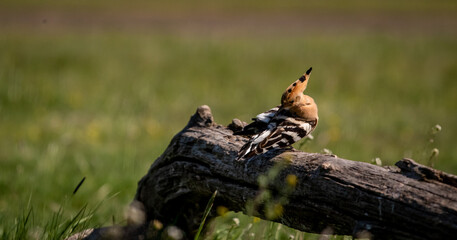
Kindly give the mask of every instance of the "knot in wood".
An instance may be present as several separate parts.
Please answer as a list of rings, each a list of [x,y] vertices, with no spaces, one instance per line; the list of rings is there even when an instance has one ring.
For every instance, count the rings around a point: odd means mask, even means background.
[[[189,128],[193,126],[208,127],[215,125],[212,113],[210,107],[206,105],[203,105],[198,107],[196,112],[191,118],[187,126],[185,127]]]
[[[329,172],[333,170],[335,170],[335,166],[331,163],[329,162],[325,162],[321,165],[321,169],[325,172]]]
[[[232,121],[232,123],[230,123],[227,127],[234,132],[241,131],[244,127],[245,126],[248,124],[236,118],[235,117]]]

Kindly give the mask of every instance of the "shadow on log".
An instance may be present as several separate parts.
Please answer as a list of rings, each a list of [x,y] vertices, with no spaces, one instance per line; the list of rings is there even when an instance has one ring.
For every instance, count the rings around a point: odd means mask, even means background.
[[[184,238],[193,238],[200,223],[204,209],[213,192],[218,191],[214,206],[222,205],[232,211],[248,213],[261,218],[272,220],[302,231],[320,233],[325,229],[331,229],[333,234],[359,236],[367,236],[373,239],[451,239],[457,237],[457,177],[416,163],[409,159],[403,159],[394,166],[384,167],[338,158],[334,156],[303,152],[296,150],[274,150],[247,160],[235,161],[237,152],[248,139],[233,135],[232,129],[240,127],[240,121],[236,120],[228,127],[215,124],[209,106],[201,106],[191,118],[187,126],[173,138],[167,149],[151,166],[146,176],[142,178],[138,185],[135,201],[144,210],[146,223],[142,225],[123,227],[123,239],[155,238],[162,232],[154,230],[154,223],[159,221],[165,225],[173,225],[182,229]],[[290,176],[297,180],[293,185],[294,189],[287,194],[287,201],[282,207],[281,214],[273,219],[269,219],[261,204],[251,211],[247,207],[249,201],[256,198],[259,193],[258,178],[280,163],[286,163],[275,179],[265,187],[278,199],[290,182]],[[87,239],[99,239],[103,232],[111,228],[105,228],[89,235]],[[125,230],[136,233],[131,236]],[[213,211],[209,216],[216,217]]]

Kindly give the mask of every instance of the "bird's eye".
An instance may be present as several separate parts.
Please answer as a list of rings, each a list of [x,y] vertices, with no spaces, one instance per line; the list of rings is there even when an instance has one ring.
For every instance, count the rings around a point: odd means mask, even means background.
[[[294,103],[294,100],[290,100],[292,101],[289,101],[289,103]]]

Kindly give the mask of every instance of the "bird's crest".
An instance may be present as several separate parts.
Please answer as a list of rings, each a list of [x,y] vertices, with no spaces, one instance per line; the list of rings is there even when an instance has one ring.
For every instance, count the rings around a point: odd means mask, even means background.
[[[281,104],[285,106],[288,105],[293,104],[295,101],[297,96],[299,96],[306,89],[312,68],[311,66],[299,79],[298,79],[289,86],[283,94],[281,100]]]

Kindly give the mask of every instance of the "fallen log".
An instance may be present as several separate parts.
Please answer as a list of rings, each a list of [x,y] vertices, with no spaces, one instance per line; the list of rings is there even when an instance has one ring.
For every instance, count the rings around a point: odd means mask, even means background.
[[[240,121],[235,120],[228,128],[215,123],[209,107],[201,106],[191,118],[186,127],[174,137],[166,150],[152,165],[147,174],[139,182],[135,199],[136,203],[141,203],[146,215],[146,224],[142,226],[144,236],[148,237],[147,231],[153,223],[159,221],[165,225],[172,224],[183,230],[185,238],[192,238],[198,228],[206,205],[214,191],[218,191],[214,206],[222,205],[232,211],[245,213],[269,220],[279,222],[292,228],[307,232],[320,233],[326,229],[338,235],[367,236],[373,239],[451,239],[457,237],[457,177],[416,163],[409,159],[403,159],[394,166],[386,167],[343,159],[336,156],[302,152],[294,149],[282,150],[273,150],[253,158],[236,161],[237,152],[248,139],[233,135],[232,129],[240,128]],[[279,166],[278,174],[266,183],[258,180]],[[276,211],[268,211],[267,201],[275,202]],[[266,190],[270,200],[260,197]],[[213,210],[209,217],[217,216]]]

